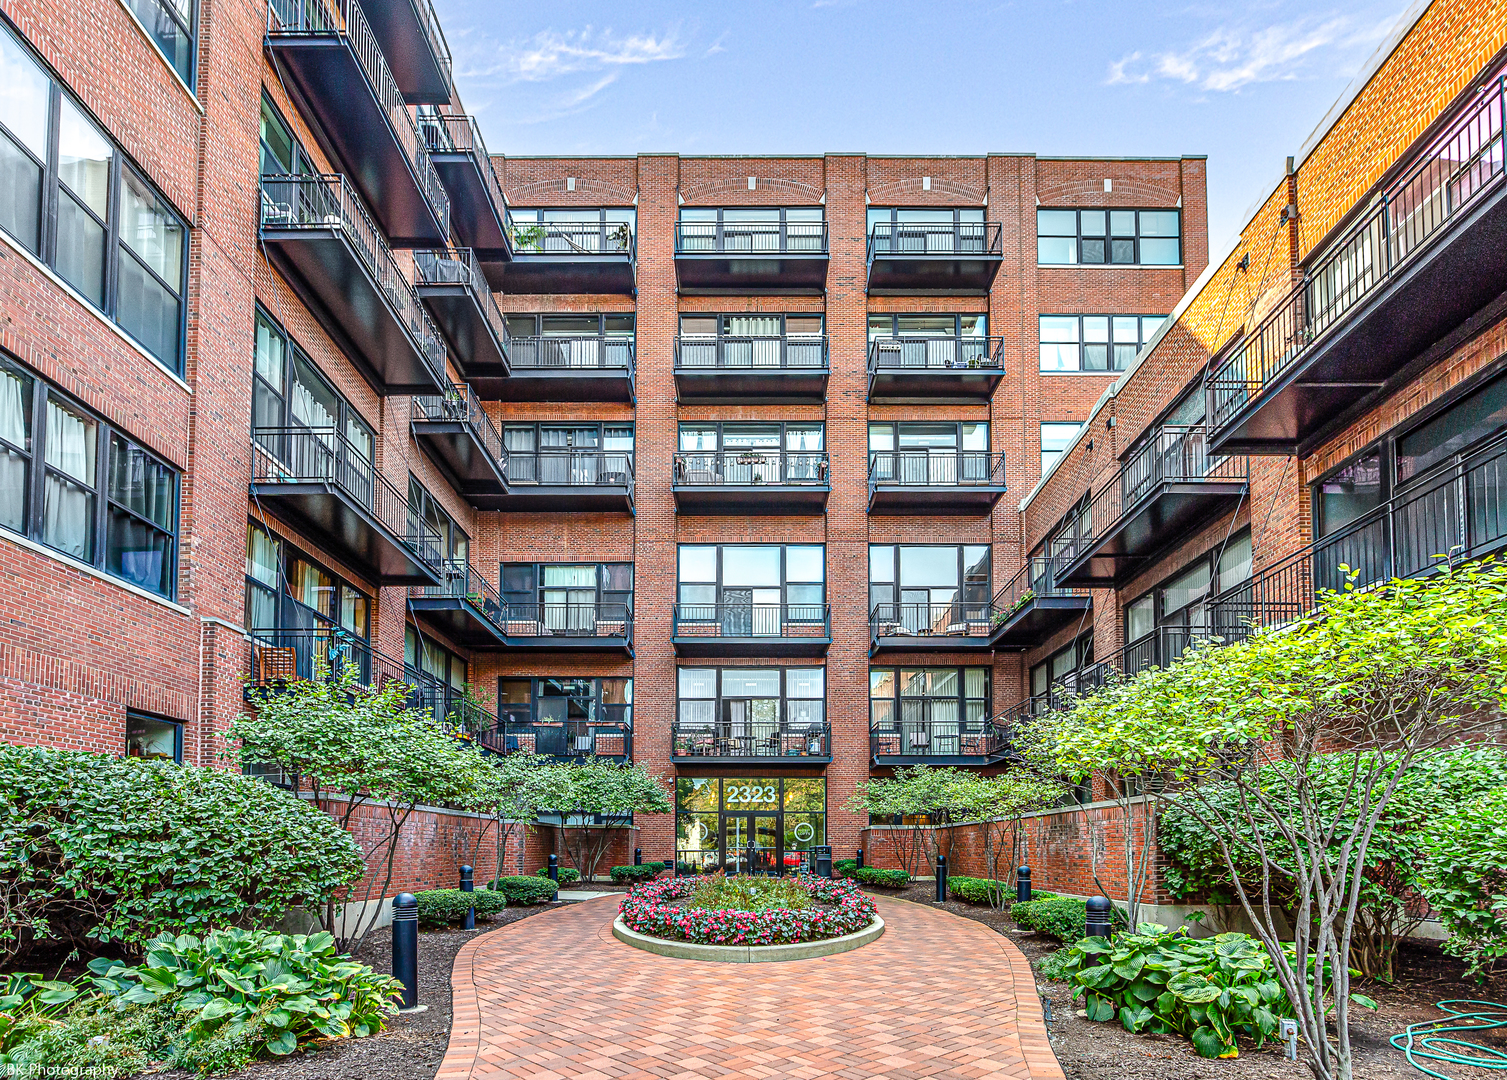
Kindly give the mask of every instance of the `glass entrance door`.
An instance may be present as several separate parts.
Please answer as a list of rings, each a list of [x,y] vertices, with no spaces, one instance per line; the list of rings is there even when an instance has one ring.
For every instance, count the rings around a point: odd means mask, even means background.
[[[722,866],[728,874],[749,873],[764,875],[775,873],[781,864],[777,814],[724,814],[722,822]]]

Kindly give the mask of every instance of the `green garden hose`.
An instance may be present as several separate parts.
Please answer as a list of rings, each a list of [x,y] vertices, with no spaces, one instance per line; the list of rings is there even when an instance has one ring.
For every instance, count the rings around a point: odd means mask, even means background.
[[[1433,1070],[1420,1063],[1419,1058],[1448,1065],[1465,1065],[1488,1070],[1507,1071],[1507,1052],[1462,1039],[1444,1036],[1492,1030],[1507,1027],[1507,1006],[1492,1002],[1464,999],[1450,999],[1437,1002],[1437,1007],[1447,1015],[1443,1018],[1409,1025],[1403,1033],[1391,1036],[1391,1044],[1404,1052],[1409,1063],[1421,1072],[1438,1080],[1453,1080],[1445,1074]]]

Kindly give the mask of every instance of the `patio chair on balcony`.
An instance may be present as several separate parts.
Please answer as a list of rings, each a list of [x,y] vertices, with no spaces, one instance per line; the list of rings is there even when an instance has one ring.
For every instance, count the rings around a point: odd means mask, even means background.
[[[295,648],[271,646],[258,644],[255,648],[255,682],[260,685],[283,685],[300,680],[297,668],[297,652]]]

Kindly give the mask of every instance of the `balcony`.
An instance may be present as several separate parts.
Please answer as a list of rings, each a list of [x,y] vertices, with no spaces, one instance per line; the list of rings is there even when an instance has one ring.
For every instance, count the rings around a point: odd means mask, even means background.
[[[419,122],[432,163],[450,197],[452,226],[461,243],[472,249],[483,264],[509,261],[512,257],[511,240],[507,228],[506,201],[475,119],[465,115],[431,115],[420,117]],[[491,286],[501,289],[501,276]]]
[[[632,760],[632,726],[625,717],[630,706],[604,705],[602,720],[532,720],[526,717],[501,716],[495,732],[483,733],[478,740],[483,747],[499,753],[526,752],[561,759],[600,758],[624,762]]]
[[[874,404],[988,404],[996,387],[1003,377],[1002,349],[1003,339],[998,337],[957,337],[890,336],[875,338],[870,342],[868,358],[868,401]]]
[[[632,404],[635,400],[635,342],[633,337],[584,336],[515,337],[510,340],[511,375],[508,379],[495,385],[495,394],[489,389],[488,396],[510,402],[616,402]]]
[[[868,511],[875,515],[919,514],[934,515],[981,515],[989,513],[1006,491],[1004,454],[992,455],[986,451],[951,451],[916,450],[912,451],[878,451],[870,454]]]
[[[494,509],[508,493],[502,437],[468,386],[451,385],[444,396],[419,396],[412,399],[411,429],[416,442],[436,463],[454,488],[478,509]]]
[[[826,222],[771,222],[718,223],[714,222],[677,223],[675,230],[675,263],[679,292],[684,295],[820,295],[825,291],[829,254]]]
[[[629,452],[561,448],[509,452],[506,465],[508,493],[493,509],[508,512],[633,513],[633,454]]]
[[[671,727],[673,760],[678,763],[712,763],[771,765],[803,765],[831,762],[831,726],[820,720],[786,719],[723,721],[701,725],[676,721]]]
[[[473,252],[467,249],[415,250],[416,292],[438,325],[450,347],[450,355],[466,380],[486,384],[495,384],[509,375],[508,349],[510,340],[504,319],[497,309],[490,288]]]
[[[1045,642],[1052,634],[1069,625],[1088,625],[1092,596],[1057,587],[1054,560],[1039,556],[1030,558],[994,598],[991,620],[993,627],[991,642],[996,649],[1031,649]]]
[[[562,650],[574,652],[614,653],[629,657],[633,655],[633,617],[628,605],[617,603],[526,603],[508,602],[505,606],[505,636],[508,649],[531,650]]]
[[[441,584],[442,556],[439,537],[409,512],[407,499],[365,457],[334,430],[286,429],[257,429],[253,436],[250,493],[257,505],[281,517],[336,558],[369,575],[372,580],[383,585]]]
[[[678,514],[802,515],[824,513],[830,488],[827,452],[747,449],[719,451],[684,451],[674,454],[672,487]]]
[[[991,651],[994,609],[991,603],[954,601],[945,603],[883,603],[875,605],[870,614],[871,656],[884,652],[940,652]]]
[[[438,393],[444,391],[445,348],[439,333],[353,189],[341,175],[263,176],[261,188],[261,238],[270,259],[332,338],[380,395]]]
[[[720,604],[677,604],[673,613],[672,642],[678,657],[821,657],[831,644],[830,604],[761,604],[724,602]]]
[[[441,566],[442,582],[438,585],[416,586],[409,589],[408,605],[416,620],[434,627],[455,643],[472,650],[496,650],[505,646],[506,615],[499,590],[485,575],[465,561],[448,560]]]
[[[1287,455],[1312,444],[1330,424],[1376,397],[1418,357],[1496,297],[1507,274],[1507,185],[1504,181],[1503,113],[1507,82],[1498,74],[1371,204],[1306,271],[1302,281],[1255,326],[1208,380],[1213,450]]]
[[[391,243],[401,248],[446,243],[449,231],[449,199],[361,8],[354,0],[275,0],[269,5],[266,46],[288,90],[327,152],[342,165]]]
[[[1085,587],[1108,587],[1117,584],[1155,558],[1165,548],[1187,537],[1196,527],[1232,509],[1244,498],[1248,485],[1248,458],[1209,455],[1204,427],[1167,426],[1159,429],[1122,464],[1119,474],[1092,498],[1079,533],[1060,553],[1058,584]]]
[[[392,75],[407,102],[413,104],[447,105],[454,93],[451,54],[430,0],[363,0],[361,6]]]
[[[987,296],[1002,263],[1002,226],[998,223],[929,224],[884,222],[875,224],[867,245],[868,295],[914,295]]]
[[[828,342],[826,337],[681,336],[676,338],[674,368],[677,402],[682,405],[715,404],[823,404],[826,398],[829,373]]]
[[[881,715],[871,720],[870,733],[871,764],[877,766],[895,766],[925,764],[942,765],[985,765],[1003,761],[1010,751],[1004,733],[989,720],[959,720],[956,702],[939,703],[922,699],[902,701],[898,717],[892,705]]]
[[[514,254],[513,261],[495,269],[502,281],[502,291],[512,294],[635,294],[636,290],[636,252],[634,232],[625,224],[573,222],[519,223],[510,221],[509,228]]]

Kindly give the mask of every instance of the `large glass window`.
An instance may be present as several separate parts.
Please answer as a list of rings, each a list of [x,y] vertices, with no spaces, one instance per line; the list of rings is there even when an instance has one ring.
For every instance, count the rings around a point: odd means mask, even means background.
[[[423,535],[418,526],[422,523],[430,533],[439,537],[441,557],[461,569],[469,564],[469,539],[428,490],[411,474],[409,478],[408,505],[410,533],[415,536]]]
[[[870,667],[870,731],[876,752],[882,755],[949,756],[979,755],[985,752],[983,741],[990,708],[990,669],[986,667],[916,667],[884,668]]]
[[[1408,481],[1478,442],[1507,428],[1507,375],[1496,379],[1400,437],[1397,441],[1397,475],[1399,483]]]
[[[1368,453],[1331,474],[1317,485],[1316,534],[1320,537],[1331,535],[1379,506],[1383,499],[1383,481],[1380,450]]]
[[[681,314],[676,362],[681,367],[781,367],[821,367],[824,361],[823,315],[817,313],[743,313],[739,314]]]
[[[565,634],[579,636],[620,635],[626,632],[626,620],[632,613],[634,578],[632,563],[545,564],[536,563],[502,563],[502,589],[510,623],[524,624],[534,622],[551,635]]]
[[[1232,628],[1211,625],[1208,600],[1250,580],[1253,566],[1252,534],[1246,529],[1231,537],[1219,546],[1202,555],[1170,578],[1128,604],[1124,610],[1126,644],[1150,640],[1149,636],[1157,629],[1171,628],[1155,657],[1149,645],[1136,656],[1132,667],[1138,668],[1152,662],[1167,663],[1194,637],[1205,634],[1227,632]]]
[[[503,430],[504,443],[509,453],[509,482],[551,485],[593,485],[625,484],[633,469],[633,428],[631,424],[508,424]]]
[[[171,66],[185,83],[192,86],[194,57],[195,9],[191,0],[125,0],[126,4]]]
[[[332,454],[343,452],[344,477],[351,488],[370,483],[375,439],[373,430],[333,387],[298,344],[259,307],[255,315],[252,417],[253,435],[257,442],[283,461],[310,453],[320,443]]]
[[[825,216],[821,206],[808,207],[739,207],[735,208],[681,207],[676,249],[685,252],[820,252],[825,248],[822,224]]]
[[[1044,422],[1040,424],[1041,442],[1041,466],[1043,476],[1057,459],[1072,443],[1082,426],[1081,422]]]
[[[148,760],[182,762],[182,724],[128,711],[126,719],[125,753],[127,757]]]
[[[988,625],[988,609],[991,596],[990,546],[984,545],[870,545],[870,610],[881,634],[972,634]]]
[[[675,469],[675,482],[729,484],[810,482],[826,480],[827,468],[824,453],[824,425],[819,422],[786,423],[776,422],[681,423]]]
[[[794,624],[822,624],[825,620],[825,549],[823,545],[680,545],[679,553],[677,625],[681,633],[716,632],[723,636],[785,636]]]
[[[1124,371],[1165,320],[1166,316],[1108,315],[1040,315],[1039,320],[1039,369],[1043,372],[1093,372]]]
[[[778,874],[810,869],[810,849],[826,844],[826,779],[822,777],[741,776],[737,777],[679,777],[676,782],[676,872],[684,874],[711,872]]]
[[[632,728],[633,679],[629,678],[607,678],[560,676],[499,679],[498,712],[506,739],[506,748],[555,756],[585,756],[624,757],[629,753],[628,738]]]
[[[878,254],[919,254],[984,253],[986,233],[983,208],[921,208],[869,207],[866,214],[866,226],[872,251]]]
[[[984,481],[991,475],[988,422],[871,422],[868,429],[871,480],[926,485],[942,485]]]
[[[186,224],[56,80],[52,78],[9,27],[0,22],[0,228],[53,269],[82,296],[126,331],[140,346],[174,372],[182,371],[182,335],[188,246]]]
[[[633,208],[576,208],[558,209],[509,207],[509,215],[512,222],[515,246],[522,252],[572,254],[614,254],[632,251],[637,211]]]
[[[302,629],[338,627],[362,639],[369,638],[370,597],[330,572],[255,521],[248,523],[245,614],[246,626],[254,635],[269,636],[278,629]]]
[[[1176,265],[1181,263],[1180,210],[1083,209],[1043,209],[1037,210],[1038,262],[1043,265],[1103,264]]]
[[[724,738],[771,738],[782,728],[819,728],[825,724],[825,670],[820,667],[739,668],[677,668],[677,734],[692,736],[699,732],[720,732]]]

